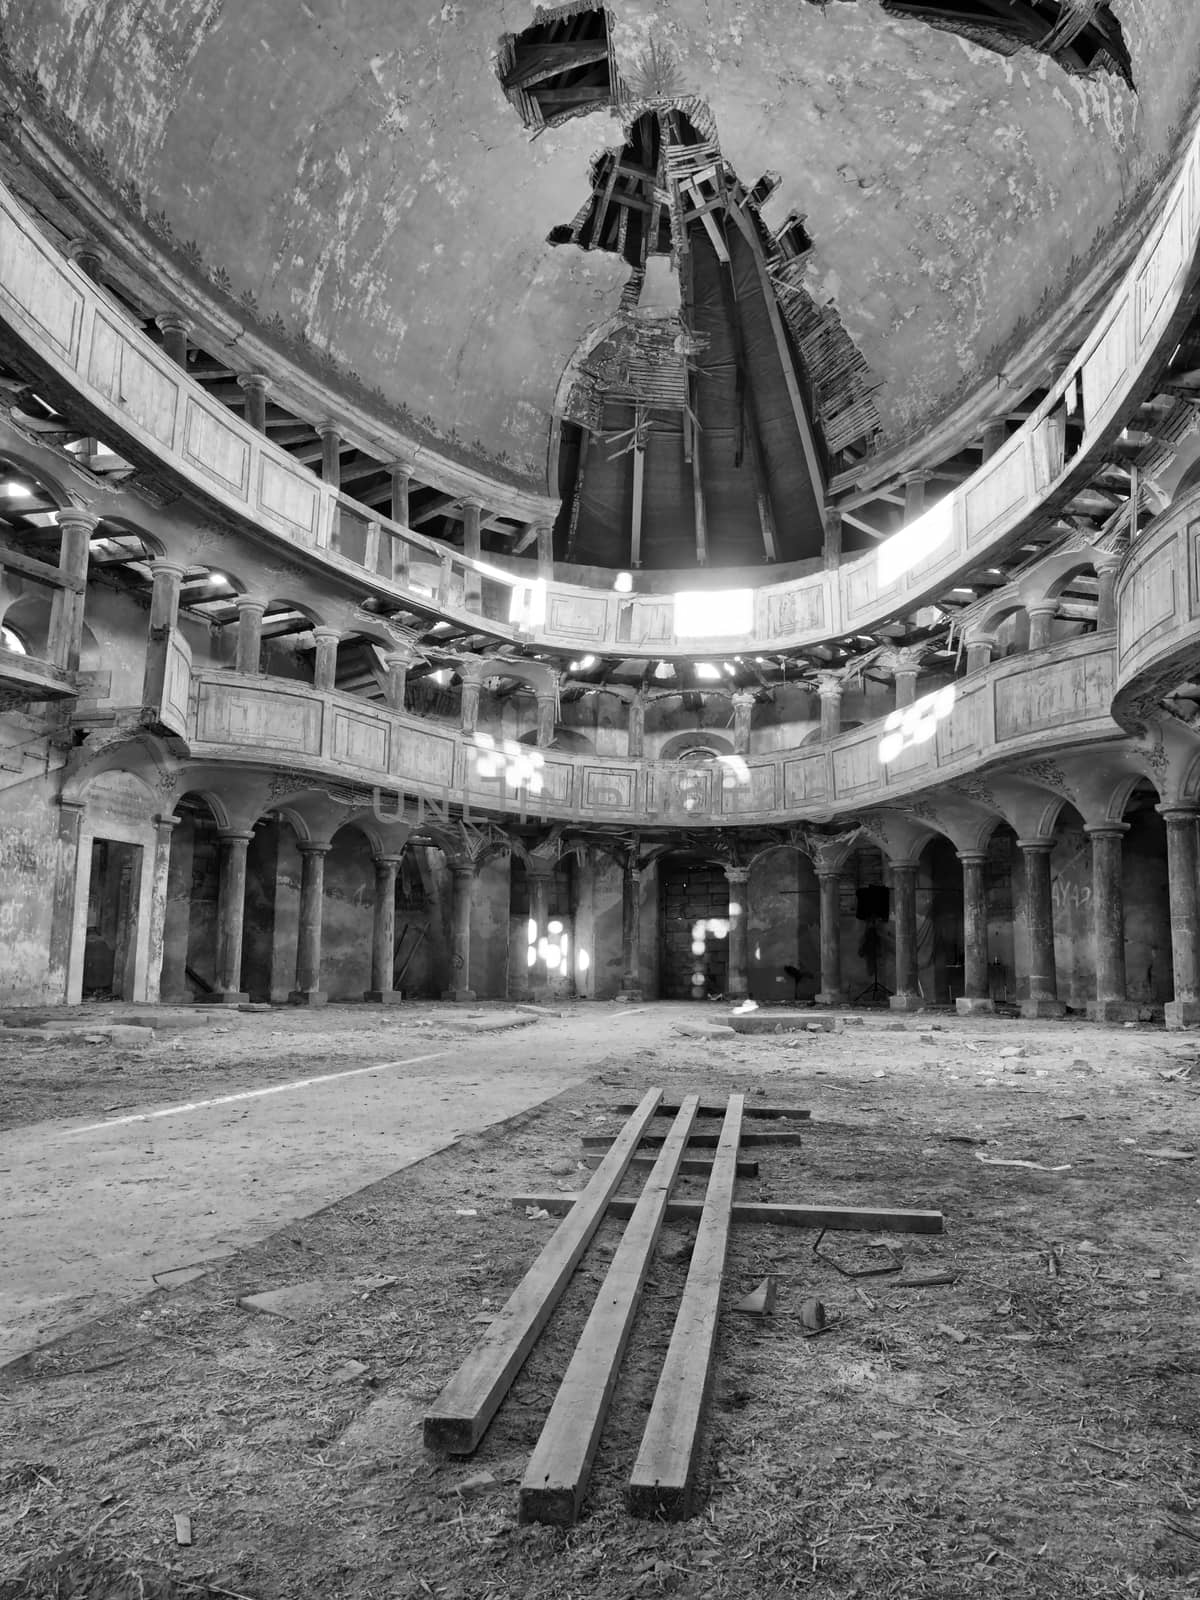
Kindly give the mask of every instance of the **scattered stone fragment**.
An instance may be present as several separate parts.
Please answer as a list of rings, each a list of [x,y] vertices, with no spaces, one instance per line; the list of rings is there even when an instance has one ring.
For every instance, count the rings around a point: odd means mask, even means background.
[[[739,1313],[762,1316],[772,1314],[776,1308],[777,1288],[775,1277],[768,1275],[757,1285],[755,1289],[734,1303],[730,1310]]]
[[[1195,1159],[1195,1152],[1171,1148],[1161,1148],[1148,1150],[1141,1152],[1149,1159],[1172,1161],[1190,1161]]]
[[[190,1546],[193,1542],[191,1517],[186,1514],[175,1514],[174,1519],[175,1541],[178,1546]]]
[[[963,1344],[967,1341],[968,1335],[948,1324],[938,1324],[936,1331],[946,1337],[951,1339],[959,1344]]]
[[[827,1321],[826,1309],[821,1301],[814,1297],[810,1297],[801,1304],[799,1315],[802,1326],[809,1331],[819,1331],[825,1328]]]
[[[681,1022],[674,1025],[674,1032],[684,1038],[716,1040],[736,1037],[736,1030],[728,1025]]]
[[[333,1286],[323,1280],[309,1280],[277,1289],[254,1293],[240,1297],[237,1303],[243,1309],[261,1314],[276,1316],[289,1320],[297,1321],[320,1311],[333,1299],[340,1298]],[[352,1291],[348,1289],[341,1297]]]
[[[332,1381],[339,1384],[352,1381],[364,1375],[368,1370],[367,1364],[351,1359],[343,1363],[332,1375]]]
[[[457,1493],[464,1499],[481,1495],[500,1486],[497,1479],[491,1472],[480,1472],[460,1482],[456,1487]]]

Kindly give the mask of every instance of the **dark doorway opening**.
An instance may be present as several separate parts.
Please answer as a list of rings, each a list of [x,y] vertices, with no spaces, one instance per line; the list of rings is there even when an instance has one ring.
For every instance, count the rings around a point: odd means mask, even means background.
[[[88,898],[82,993],[84,1001],[132,1000],[137,941],[137,913],[140,894],[143,848],[138,845],[98,838],[93,840]]]
[[[710,1000],[724,994],[727,986],[728,950],[729,884],[721,868],[711,863],[680,856],[666,859],[660,867],[662,962],[662,998],[674,1000]]]

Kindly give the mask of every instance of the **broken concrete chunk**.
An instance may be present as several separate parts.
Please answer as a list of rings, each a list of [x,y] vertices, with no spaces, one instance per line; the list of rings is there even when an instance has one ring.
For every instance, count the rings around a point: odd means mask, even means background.
[[[276,1316],[289,1320],[298,1321],[319,1313],[333,1300],[340,1297],[332,1285],[322,1280],[312,1280],[275,1289],[242,1296],[237,1303],[241,1308],[261,1314]]]
[[[769,1315],[774,1312],[777,1298],[777,1286],[775,1277],[768,1275],[748,1294],[739,1299],[731,1308],[734,1312],[752,1315]]]

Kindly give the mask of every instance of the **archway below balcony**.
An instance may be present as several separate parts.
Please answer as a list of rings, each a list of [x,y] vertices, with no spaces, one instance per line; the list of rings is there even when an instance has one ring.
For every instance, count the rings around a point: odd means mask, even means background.
[[[178,821],[172,833],[166,897],[160,994],[163,1002],[188,1003],[204,999],[217,988],[218,908],[220,845],[218,830],[227,821],[218,801],[210,795],[188,791],[180,797],[173,812]]]

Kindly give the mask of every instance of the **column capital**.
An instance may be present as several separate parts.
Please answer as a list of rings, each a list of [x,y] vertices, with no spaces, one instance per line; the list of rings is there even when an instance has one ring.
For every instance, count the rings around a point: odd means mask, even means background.
[[[246,392],[257,392],[264,395],[271,389],[272,381],[269,376],[259,373],[236,374],[235,383]]]
[[[149,562],[153,578],[159,575],[184,577],[189,569],[187,565],[168,557],[152,556]]]
[[[844,681],[839,674],[819,672],[816,681],[818,694],[822,700],[840,698],[844,690]]]
[[[915,875],[918,870],[918,863],[907,859],[893,862],[889,857],[888,864],[889,869],[893,875],[909,873]]]
[[[474,878],[476,874],[476,862],[455,862],[450,864],[450,869],[454,878],[465,879]]]
[[[411,479],[415,471],[414,463],[407,459],[394,459],[384,464],[386,469],[392,476],[402,476]]]
[[[825,863],[820,863],[813,861],[814,874],[819,878],[840,878],[842,874],[842,864],[832,865]]]
[[[1120,551],[1102,551],[1096,553],[1094,565],[1097,576],[1109,573],[1115,572],[1123,565],[1126,552]]]
[[[74,507],[65,507],[58,510],[56,517],[56,524],[61,529],[83,530],[90,533],[97,527],[101,520],[99,515]]]
[[[340,422],[327,418],[314,424],[315,432],[323,439],[328,436],[341,436],[341,426]]]
[[[328,854],[332,849],[332,841],[299,840],[296,845],[301,856],[309,856],[322,857]]]
[[[171,309],[155,315],[154,323],[163,334],[176,333],[187,335],[191,330],[191,324],[181,311]]]
[[[316,624],[311,630],[314,640],[321,641],[340,641],[343,636],[342,630],[334,626],[325,624]]]
[[[1023,852],[1034,853],[1048,853],[1052,851],[1056,842],[1054,838],[1035,837],[1031,838],[1018,838],[1016,842],[1018,846]]]
[[[248,844],[254,837],[253,830],[245,830],[233,828],[229,829],[218,828],[217,832],[218,838],[225,842],[235,843],[242,842]]]
[[[372,859],[376,870],[397,868],[402,865],[403,854],[389,854],[374,855]]]
[[[152,820],[156,828],[160,830],[166,830],[169,835],[180,823],[182,819],[174,814],[154,813]]]
[[[1035,616],[1044,615],[1053,616],[1057,614],[1059,603],[1057,599],[1043,599],[1026,602],[1025,609],[1031,619]]]
[[[747,883],[750,875],[750,867],[744,866],[726,865],[723,870],[727,880],[731,885]]]
[[[86,802],[82,800],[73,800],[60,797],[55,802],[62,813],[73,813],[77,816],[81,815],[86,809]]]
[[[958,859],[963,866],[970,865],[983,865],[988,859],[988,852],[984,850],[963,850],[957,852]]]
[[[244,595],[236,595],[235,600],[235,605],[240,617],[243,612],[257,611],[260,617],[265,613],[267,603]]]
[[[1168,822],[1195,821],[1200,815],[1200,806],[1177,803],[1160,804],[1154,809]]]
[[[67,247],[67,254],[72,261],[90,276],[107,268],[111,258],[105,246],[92,238],[81,238],[70,242]]]
[[[734,692],[732,696],[732,703],[735,707],[742,708],[752,707],[756,702],[756,695],[754,691],[742,689]]]
[[[1123,822],[1106,822],[1091,824],[1085,823],[1083,831],[1088,837],[1113,838],[1119,838],[1129,832],[1130,824]]]

